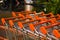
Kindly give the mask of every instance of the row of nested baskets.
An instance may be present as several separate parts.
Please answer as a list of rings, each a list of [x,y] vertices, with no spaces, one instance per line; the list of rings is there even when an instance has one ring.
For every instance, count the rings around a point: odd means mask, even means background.
[[[2,39],[11,40],[60,40],[60,32],[59,34],[60,30],[60,14],[54,15],[53,14],[52,12],[51,12],[47,14],[46,14],[43,12],[37,13],[34,11],[35,12],[23,11],[21,12],[12,12],[12,17],[6,18],[1,18],[1,23],[2,23],[0,27],[0,36],[4,38]]]

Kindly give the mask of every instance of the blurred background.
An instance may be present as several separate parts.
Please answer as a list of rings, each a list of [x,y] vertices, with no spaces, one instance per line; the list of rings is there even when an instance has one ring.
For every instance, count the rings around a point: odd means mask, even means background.
[[[0,0],[0,19],[3,15],[3,17],[6,17],[6,14],[8,18],[11,14],[9,14],[13,11],[19,12],[22,11],[28,11],[26,10],[30,11],[34,11],[38,12],[43,11],[47,13],[52,12],[55,14],[60,13],[60,0]]]

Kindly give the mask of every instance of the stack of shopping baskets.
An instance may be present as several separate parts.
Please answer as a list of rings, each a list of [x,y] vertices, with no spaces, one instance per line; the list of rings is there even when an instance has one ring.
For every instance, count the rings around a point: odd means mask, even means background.
[[[60,40],[60,14],[54,15],[53,14],[52,12],[51,12],[47,14],[46,14],[43,12],[37,13],[34,11],[35,12],[23,11],[21,12],[12,12],[12,17],[6,18],[1,18],[1,24],[2,22],[1,28],[5,30],[5,38],[8,40]]]

